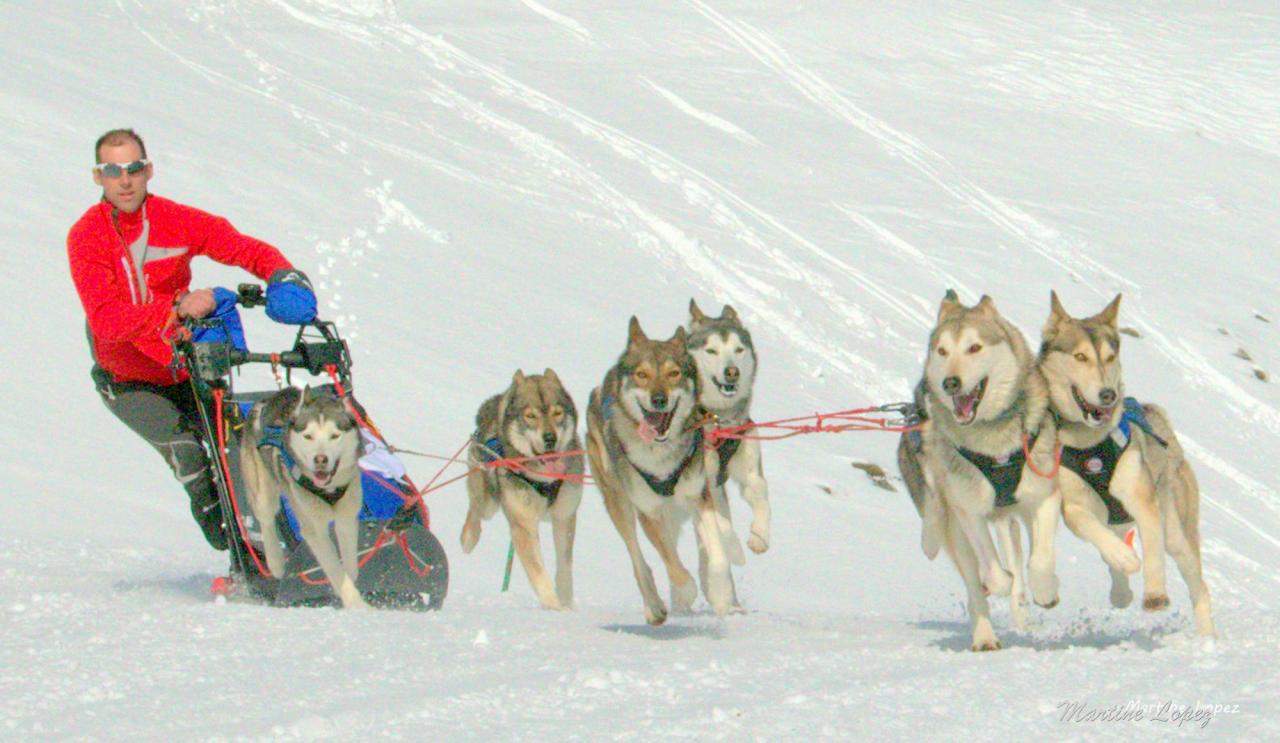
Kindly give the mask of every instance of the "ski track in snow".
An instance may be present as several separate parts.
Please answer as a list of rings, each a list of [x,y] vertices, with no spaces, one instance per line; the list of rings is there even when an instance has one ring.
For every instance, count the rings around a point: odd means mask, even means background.
[[[700,109],[694,106],[668,89],[658,85],[647,78],[641,77],[641,81],[665,100],[682,112],[711,127],[729,134],[740,141],[748,144],[759,145],[759,140],[736,125],[716,115]]]
[[[580,23],[569,17],[554,11],[532,0],[520,0],[524,5],[534,12],[558,25],[563,27],[580,40],[589,43],[593,41],[592,35],[588,29]]]

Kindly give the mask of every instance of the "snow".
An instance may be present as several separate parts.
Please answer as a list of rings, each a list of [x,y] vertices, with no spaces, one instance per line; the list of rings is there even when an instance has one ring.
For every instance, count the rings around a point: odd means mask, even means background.
[[[1280,692],[1279,344],[1280,16],[1273,3],[872,4],[598,3],[564,0],[435,4],[293,0],[81,3],[2,3],[0,220],[10,245],[0,291],[5,296],[0,528],[0,740],[622,739],[1112,739],[1152,733],[1258,739],[1280,737],[1273,705]],[[1203,551],[1220,637],[1212,648],[1197,640],[1184,585],[1171,569],[1172,610],[1156,615],[1108,607],[1106,570],[1093,550],[1059,529],[1060,607],[1033,611],[1038,628],[1014,632],[1004,602],[993,603],[1002,652],[971,654],[961,586],[951,566],[921,556],[918,519],[905,494],[880,491],[851,461],[893,466],[894,436],[869,433],[806,437],[765,445],[775,519],[771,550],[734,572],[748,614],[719,620],[707,609],[648,628],[623,546],[591,487],[579,512],[574,613],[543,612],[521,574],[500,594],[506,523],[490,520],[475,554],[456,549],[466,501],[460,485],[431,497],[434,527],[451,555],[451,594],[439,614],[282,610],[210,599],[208,584],[227,562],[205,546],[164,466],[93,398],[79,305],[63,257],[66,229],[95,198],[88,151],[98,133],[119,125],[138,127],[157,166],[151,191],[228,216],[242,230],[275,243],[316,280],[323,308],[352,342],[358,394],[395,445],[447,456],[466,438],[479,402],[503,388],[514,369],[556,368],[581,406],[623,347],[630,314],[657,336],[681,323],[691,295],[707,310],[731,301],[748,322],[763,357],[754,413],[762,420],[904,400],[920,370],[927,330],[946,287],[970,301],[987,292],[1035,343],[1054,287],[1073,313],[1092,313],[1122,291],[1128,392],[1168,408],[1201,481]],[[255,347],[285,346],[290,331],[249,317]],[[231,286],[245,274],[204,263],[196,281]],[[1177,720],[1179,708],[1223,704],[1209,719]],[[1127,705],[1145,719],[1090,720]],[[437,463],[411,459],[415,479],[428,480]]]

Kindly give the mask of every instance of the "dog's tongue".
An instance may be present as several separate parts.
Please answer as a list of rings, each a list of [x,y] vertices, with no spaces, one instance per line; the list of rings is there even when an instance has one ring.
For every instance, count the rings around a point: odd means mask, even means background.
[[[962,420],[966,420],[973,417],[978,398],[979,388],[975,387],[970,393],[963,395],[959,395],[953,396],[953,403],[957,418]]]
[[[642,430],[647,425],[653,433],[653,439],[666,433],[670,426],[673,418],[673,412],[645,412],[644,416],[644,420],[641,426]],[[650,438],[645,441],[653,441]],[[643,432],[640,435],[645,436]]]
[[[325,487],[331,479],[333,474],[331,471],[315,470],[311,478],[312,480],[318,487]]]

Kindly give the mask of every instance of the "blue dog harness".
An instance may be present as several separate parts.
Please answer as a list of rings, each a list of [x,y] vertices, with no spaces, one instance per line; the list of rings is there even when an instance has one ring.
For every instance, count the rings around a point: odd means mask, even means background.
[[[556,479],[546,483],[532,479],[519,470],[506,468],[511,475],[521,480],[548,501],[548,506],[554,505],[564,480]],[[493,437],[483,442],[481,456],[483,463],[491,463],[505,457],[504,450],[499,437]],[[473,441],[479,443],[479,439],[473,436]]]
[[[1109,492],[1109,486],[1119,459],[1131,441],[1131,425],[1135,425],[1166,449],[1169,443],[1154,432],[1136,398],[1125,398],[1123,412],[1118,425],[1102,442],[1088,449],[1080,449],[1064,446],[1062,450],[1062,466],[1074,472],[1093,488],[1106,505],[1108,512],[1108,525],[1131,523],[1133,519],[1121,503]]]
[[[278,451],[283,463],[296,485],[319,498],[331,506],[335,505],[345,494],[350,483],[328,491],[318,487],[302,472],[285,445],[285,426],[263,426],[263,438],[258,442],[258,448],[272,448]]]

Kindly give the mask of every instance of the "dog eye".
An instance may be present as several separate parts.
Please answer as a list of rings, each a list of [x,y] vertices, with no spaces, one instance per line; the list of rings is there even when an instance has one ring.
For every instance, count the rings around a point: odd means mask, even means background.
[[[741,347],[739,347],[735,349],[735,354],[739,354],[743,353],[745,349]]]
[[[1110,354],[1106,360],[1107,364],[1113,363],[1116,359],[1116,355],[1114,354]]]
[[[677,379],[681,376],[681,372],[677,369],[673,369],[666,374],[667,378],[673,380]]]
[[[330,440],[335,440],[339,438],[339,434],[335,433],[331,433],[329,437]]]
[[[640,370],[642,371],[637,371],[633,374],[637,380],[642,382],[646,381],[650,378],[650,374],[646,371]]]
[[[948,356],[948,351],[942,347],[938,347],[937,350],[938,355],[945,357]]]
[[[977,343],[973,343],[967,350],[969,354],[974,354],[982,350],[982,345]]]
[[[1074,359],[1078,361],[1083,363],[1088,361],[1087,356],[1081,352],[1074,353]]]
[[[709,348],[705,350],[707,354],[713,356],[718,355],[718,349]]]
[[[307,441],[314,440],[314,436],[313,435],[308,433],[309,434],[304,434],[304,439],[309,440]]]

